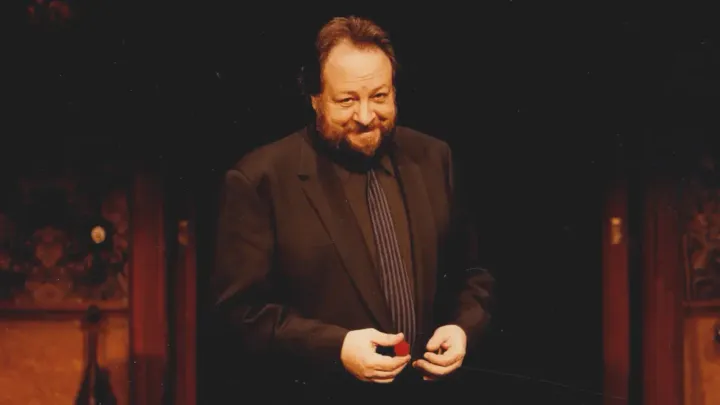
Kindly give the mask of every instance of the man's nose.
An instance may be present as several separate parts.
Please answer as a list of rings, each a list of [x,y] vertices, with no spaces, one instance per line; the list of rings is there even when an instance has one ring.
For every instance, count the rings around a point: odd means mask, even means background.
[[[359,104],[359,108],[355,115],[355,120],[363,126],[367,126],[371,124],[375,118],[375,113],[371,107],[370,103],[366,102],[362,102]]]

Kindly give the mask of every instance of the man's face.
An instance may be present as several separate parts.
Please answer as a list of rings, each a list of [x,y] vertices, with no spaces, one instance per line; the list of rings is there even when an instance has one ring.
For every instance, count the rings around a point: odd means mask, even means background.
[[[323,69],[323,93],[312,97],[312,104],[317,116],[317,126],[322,135],[334,145],[339,146],[344,143],[352,149],[367,156],[372,156],[381,144],[382,139],[391,132],[395,125],[396,115],[395,94],[393,86],[393,69],[390,60],[380,49],[372,48],[360,49],[348,43],[340,43],[329,54]]]

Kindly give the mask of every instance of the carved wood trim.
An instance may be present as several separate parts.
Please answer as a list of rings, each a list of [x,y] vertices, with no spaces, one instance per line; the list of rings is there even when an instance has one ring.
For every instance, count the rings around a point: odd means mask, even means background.
[[[684,301],[682,305],[686,308],[699,309],[707,309],[716,310],[720,309],[720,299],[710,299],[712,300],[689,301]]]

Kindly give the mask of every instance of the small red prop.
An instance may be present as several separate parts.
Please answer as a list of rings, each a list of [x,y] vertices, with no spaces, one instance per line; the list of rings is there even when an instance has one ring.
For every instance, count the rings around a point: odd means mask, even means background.
[[[405,356],[409,354],[410,348],[409,344],[405,341],[402,341],[394,346],[394,351],[396,356]]]

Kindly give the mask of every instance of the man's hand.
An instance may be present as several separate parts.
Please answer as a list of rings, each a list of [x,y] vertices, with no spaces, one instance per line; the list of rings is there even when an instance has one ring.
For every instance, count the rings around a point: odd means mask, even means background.
[[[410,361],[410,356],[394,357],[384,356],[375,352],[378,346],[391,347],[404,340],[403,333],[394,335],[383,333],[375,329],[369,328],[349,332],[345,337],[341,351],[341,360],[345,368],[359,380],[380,383],[391,383]]]
[[[456,325],[446,325],[437,329],[429,341],[426,347],[427,351],[424,355],[424,359],[419,359],[413,363],[413,367],[417,368],[425,373],[424,380],[434,380],[448,375],[453,372],[461,366],[466,353],[467,338],[463,329]]]

